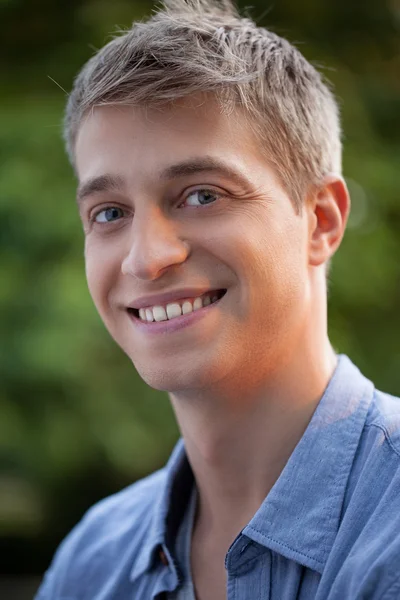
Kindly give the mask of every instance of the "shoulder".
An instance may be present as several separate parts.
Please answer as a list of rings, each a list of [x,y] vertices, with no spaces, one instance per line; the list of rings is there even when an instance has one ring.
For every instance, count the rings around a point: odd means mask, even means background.
[[[369,479],[370,483],[375,477],[383,491],[392,481],[400,479],[400,398],[374,389],[373,397],[358,446],[352,471],[353,485]],[[352,484],[350,480],[350,489]]]
[[[60,545],[48,570],[38,594],[37,600],[43,598],[73,597],[76,589],[83,591],[82,586],[84,581],[100,586],[110,580],[111,574],[117,570],[129,572],[139,554],[143,541],[148,534],[156,504],[167,477],[166,469],[162,469],[115,494],[102,500],[91,507]]]
[[[166,470],[162,469],[110,496],[100,501],[90,508],[77,526],[77,530],[88,535],[94,530],[96,535],[115,536],[116,532],[121,533],[121,528],[135,528],[142,523],[143,518],[149,518],[150,515],[149,510],[154,506],[154,502],[165,483],[166,477]]]
[[[398,502],[397,489],[400,484],[400,399],[374,389],[372,400],[357,447],[348,483],[345,505],[345,509],[364,495],[362,502],[364,506],[363,512],[368,514],[368,507],[374,511],[380,504],[379,500],[388,499],[393,495],[393,501]],[[388,505],[386,501],[381,505],[382,509]]]
[[[329,598],[345,598],[350,589],[352,598],[364,598],[392,600],[399,597],[400,579],[398,570],[400,547],[400,399],[385,393],[375,390],[370,407],[356,452],[347,487],[337,540],[336,550],[331,558],[340,566],[339,574]]]
[[[79,523],[72,531],[70,535],[70,542],[76,545],[89,545],[94,542],[97,546],[123,543],[125,535],[140,537],[145,530],[152,516],[152,510],[166,479],[166,470],[160,470],[115,494],[100,501],[90,508]]]

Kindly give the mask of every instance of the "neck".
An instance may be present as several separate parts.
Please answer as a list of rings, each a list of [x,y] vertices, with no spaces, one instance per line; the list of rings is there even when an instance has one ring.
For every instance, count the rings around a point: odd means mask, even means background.
[[[319,344],[303,342],[302,346],[280,370],[275,370],[265,384],[252,390],[248,377],[246,389],[235,381],[235,387],[219,388],[217,394],[209,392],[187,397],[176,393],[170,396],[185,443],[186,450],[195,478],[199,494],[199,504],[196,525],[204,534],[220,540],[228,546],[256,512],[276,481],[310,421],[336,366],[336,356],[326,334]]]

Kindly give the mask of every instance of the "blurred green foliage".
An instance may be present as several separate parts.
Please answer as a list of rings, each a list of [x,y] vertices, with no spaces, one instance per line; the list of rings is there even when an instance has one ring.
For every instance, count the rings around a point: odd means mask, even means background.
[[[152,11],[150,2],[93,0],[52,1],[0,0],[0,76],[0,379],[0,550],[6,549],[3,572],[40,572],[45,568],[58,542],[91,503],[162,466],[179,434],[166,396],[147,387],[105,331],[89,297],[84,276],[83,237],[75,203],[75,181],[63,149],[61,124],[66,95],[78,70],[89,57],[110,38],[109,33]],[[334,85],[341,104],[344,132],[344,170],[352,196],[353,210],[344,244],[334,261],[330,280],[330,330],[332,342],[339,351],[347,353],[380,388],[400,395],[400,204],[399,200],[400,130],[400,5],[398,0],[351,2],[347,0],[278,0],[267,8],[261,0],[254,0],[248,11],[253,18],[295,43],[310,61],[319,66]]]

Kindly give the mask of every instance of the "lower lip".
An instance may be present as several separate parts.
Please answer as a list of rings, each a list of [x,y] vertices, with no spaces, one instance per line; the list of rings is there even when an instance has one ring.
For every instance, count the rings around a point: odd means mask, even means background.
[[[128,312],[129,317],[139,331],[148,334],[154,334],[171,333],[182,329],[194,324],[200,320],[216,307],[221,301],[225,295],[213,303],[202,308],[169,320],[154,322],[156,321],[150,322],[143,321],[138,317],[134,316],[132,313]]]

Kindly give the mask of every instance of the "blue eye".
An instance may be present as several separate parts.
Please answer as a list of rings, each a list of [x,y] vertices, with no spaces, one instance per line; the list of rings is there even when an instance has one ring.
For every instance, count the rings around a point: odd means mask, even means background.
[[[109,223],[118,219],[123,216],[123,210],[117,207],[110,207],[105,209],[98,212],[94,217],[94,221],[98,223]]]
[[[186,203],[190,206],[202,206],[213,203],[217,198],[218,200],[218,195],[209,190],[195,190],[188,195],[186,199]],[[197,201],[190,201],[189,199],[193,197],[197,197]]]

